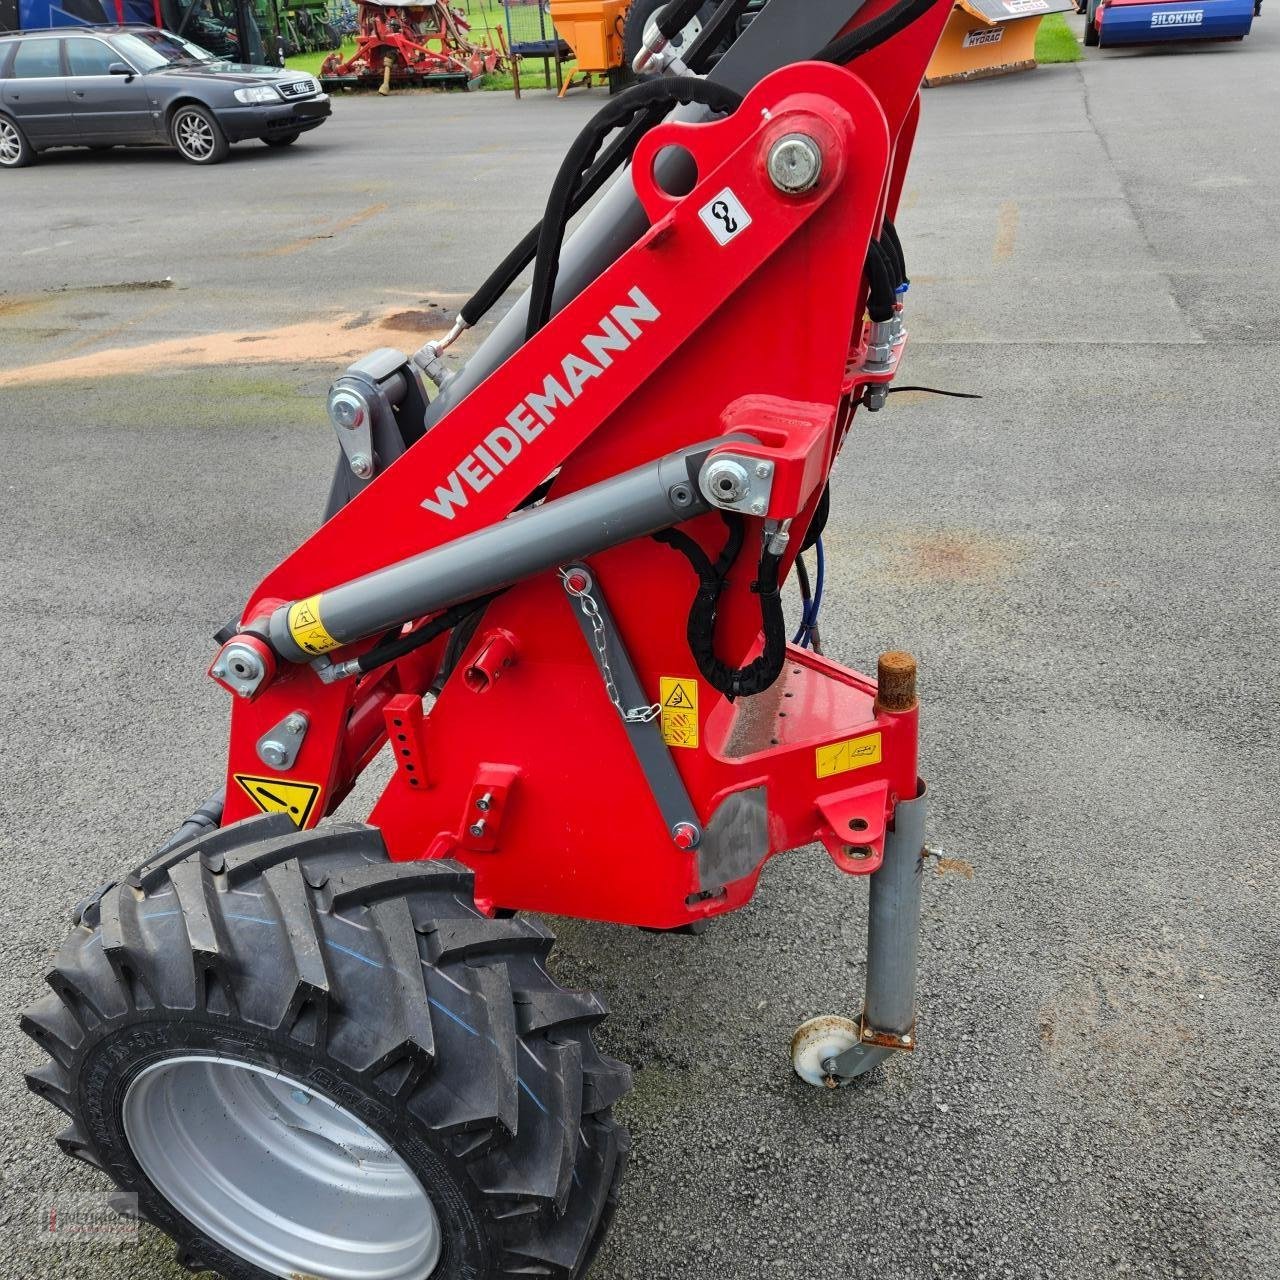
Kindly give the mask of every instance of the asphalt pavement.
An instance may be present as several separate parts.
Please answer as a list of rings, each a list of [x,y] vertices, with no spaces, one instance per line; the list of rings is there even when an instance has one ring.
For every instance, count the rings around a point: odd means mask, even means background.
[[[811,849],[775,860],[752,906],[691,939],[559,921],[561,978],[600,989],[614,1010],[600,1037],[636,1069],[636,1091],[621,1107],[636,1142],[625,1197],[594,1280],[765,1277],[1258,1278],[1280,1276],[1277,960],[1277,407],[1280,401],[1280,29],[1268,11],[1247,41],[1182,52],[1104,53],[1014,78],[929,90],[900,223],[912,279],[906,382],[982,393],[981,402],[899,394],[880,415],[862,415],[835,482],[823,637],[834,657],[871,670],[880,649],[906,647],[920,657],[932,844],[945,858],[926,884],[917,1051],[849,1091],[816,1092],[792,1078],[786,1045],[802,1018],[858,1008],[866,892]],[[0,178],[0,427],[5,465],[0,520],[0,721],[7,727],[0,806],[0,1179],[0,1276],[108,1280],[176,1278],[168,1244],[148,1229],[137,1247],[41,1245],[35,1216],[54,1196],[103,1186],[52,1146],[59,1119],[20,1083],[40,1055],[15,1031],[80,895],[148,851],[203,796],[222,765],[226,700],[203,676],[211,632],[236,611],[254,581],[314,526],[335,451],[321,406],[328,380],[351,356],[428,337],[537,216],[557,159],[602,95],[577,91],[563,103],[541,93],[342,98],[330,123],[285,153],[245,146],[219,169],[194,169],[161,152],[62,153]]]

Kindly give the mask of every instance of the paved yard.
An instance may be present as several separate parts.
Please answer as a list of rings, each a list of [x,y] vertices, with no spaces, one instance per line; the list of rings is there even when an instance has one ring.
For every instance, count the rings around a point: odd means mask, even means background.
[[[603,990],[615,1010],[604,1039],[636,1068],[637,1090],[623,1108],[637,1143],[626,1196],[597,1280],[759,1277],[1273,1277],[1278,1274],[1277,901],[1277,405],[1280,400],[1280,27],[1268,11],[1248,41],[1189,53],[1107,54],[1013,79],[930,91],[901,223],[912,276],[909,381],[983,392],[982,402],[900,396],[860,428],[838,480],[828,543],[834,574],[824,632],[835,656],[863,666],[883,647],[911,648],[922,660],[933,841],[953,862],[927,884],[919,1052],[863,1087],[828,1096],[795,1083],[784,1051],[801,1018],[857,1006],[865,891],[811,851],[774,862],[752,907],[691,940],[564,922],[561,974]],[[332,123],[285,154],[241,147],[221,170],[199,171],[160,153],[62,154],[0,179],[0,418],[6,467],[0,517],[0,716],[8,729],[0,804],[2,1274],[80,1280],[177,1276],[166,1243],[146,1232],[137,1251],[38,1247],[32,1216],[51,1191],[101,1185],[53,1151],[56,1116],[28,1096],[17,1078],[38,1056],[14,1031],[78,895],[145,851],[206,793],[220,766],[226,700],[202,675],[210,637],[261,573],[310,529],[327,486],[334,447],[321,400],[334,369],[373,346],[417,344],[536,216],[554,162],[599,96],[342,99]]]

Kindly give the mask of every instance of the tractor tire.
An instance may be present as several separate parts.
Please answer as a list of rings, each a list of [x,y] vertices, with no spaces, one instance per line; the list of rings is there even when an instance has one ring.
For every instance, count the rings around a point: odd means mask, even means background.
[[[26,1078],[31,1089],[71,1119],[57,1144],[137,1196],[136,1214],[175,1238],[181,1264],[238,1280],[304,1275],[336,1280],[481,1280],[516,1274],[573,1279],[583,1275],[609,1226],[630,1141],[610,1110],[629,1085],[629,1069],[597,1052],[590,1030],[607,1012],[597,997],[560,988],[546,973],[552,934],[530,919],[489,920],[473,906],[471,871],[451,861],[391,863],[376,829],[342,822],[299,833],[284,815],[269,815],[215,832],[164,854],[80,903],[78,923],[46,977],[52,990],[25,1013],[22,1026],[51,1057]]]

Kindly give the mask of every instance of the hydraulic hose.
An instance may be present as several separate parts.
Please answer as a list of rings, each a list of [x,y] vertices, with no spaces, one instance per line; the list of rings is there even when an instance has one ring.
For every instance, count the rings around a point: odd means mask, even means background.
[[[699,544],[681,530],[670,529],[654,534],[655,539],[682,553],[698,576],[699,584],[687,623],[687,641],[699,671],[711,686],[731,699],[761,693],[776,681],[785,663],[787,638],[779,581],[781,556],[763,550],[756,579],[750,590],[760,598],[764,644],[760,655],[744,667],[731,667],[715,655],[714,638],[718,605],[729,571],[741,548],[744,536],[742,517],[728,518],[729,533],[718,559],[714,563]]]
[[[872,240],[869,245],[865,268],[870,285],[870,291],[867,310],[871,320],[878,323],[893,319],[896,299],[896,290],[893,271],[887,253],[878,241]]]
[[[906,268],[904,251],[895,225],[892,220],[886,217],[883,223],[881,242],[887,249],[891,249],[895,255],[899,279],[899,288],[906,288],[910,283]]]
[[[940,0],[900,0],[877,16],[830,42],[814,55],[813,60],[841,64],[845,64],[886,42],[934,7]]]
[[[706,72],[706,61],[721,45],[734,28],[752,0],[723,0],[693,43],[684,59],[685,63],[697,73]]]
[[[572,210],[575,191],[608,134],[651,108],[698,103],[718,112],[732,113],[742,101],[740,93],[714,82],[684,77],[661,77],[629,88],[605,105],[579,134],[563,160],[552,187],[540,229],[526,328],[526,340],[531,338],[550,320],[562,241]]]
[[[669,41],[681,32],[697,15],[705,0],[673,0],[660,11],[656,22],[657,30],[665,40]]]

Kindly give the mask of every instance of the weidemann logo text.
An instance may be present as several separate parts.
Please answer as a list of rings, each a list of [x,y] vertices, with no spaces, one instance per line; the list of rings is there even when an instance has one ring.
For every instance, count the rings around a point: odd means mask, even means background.
[[[569,353],[561,359],[559,373],[547,374],[539,391],[530,392],[507,415],[504,424],[497,426],[460,461],[432,497],[421,502],[422,507],[450,521],[458,509],[467,508],[472,493],[478,494],[554,421],[558,409],[572,405],[590,379],[598,377],[613,364],[613,355],[627,350],[643,333],[641,324],[651,324],[661,317],[658,309],[637,286],[629,292],[630,305],[618,304],[599,322],[598,331],[584,335],[579,344],[580,353]]]

